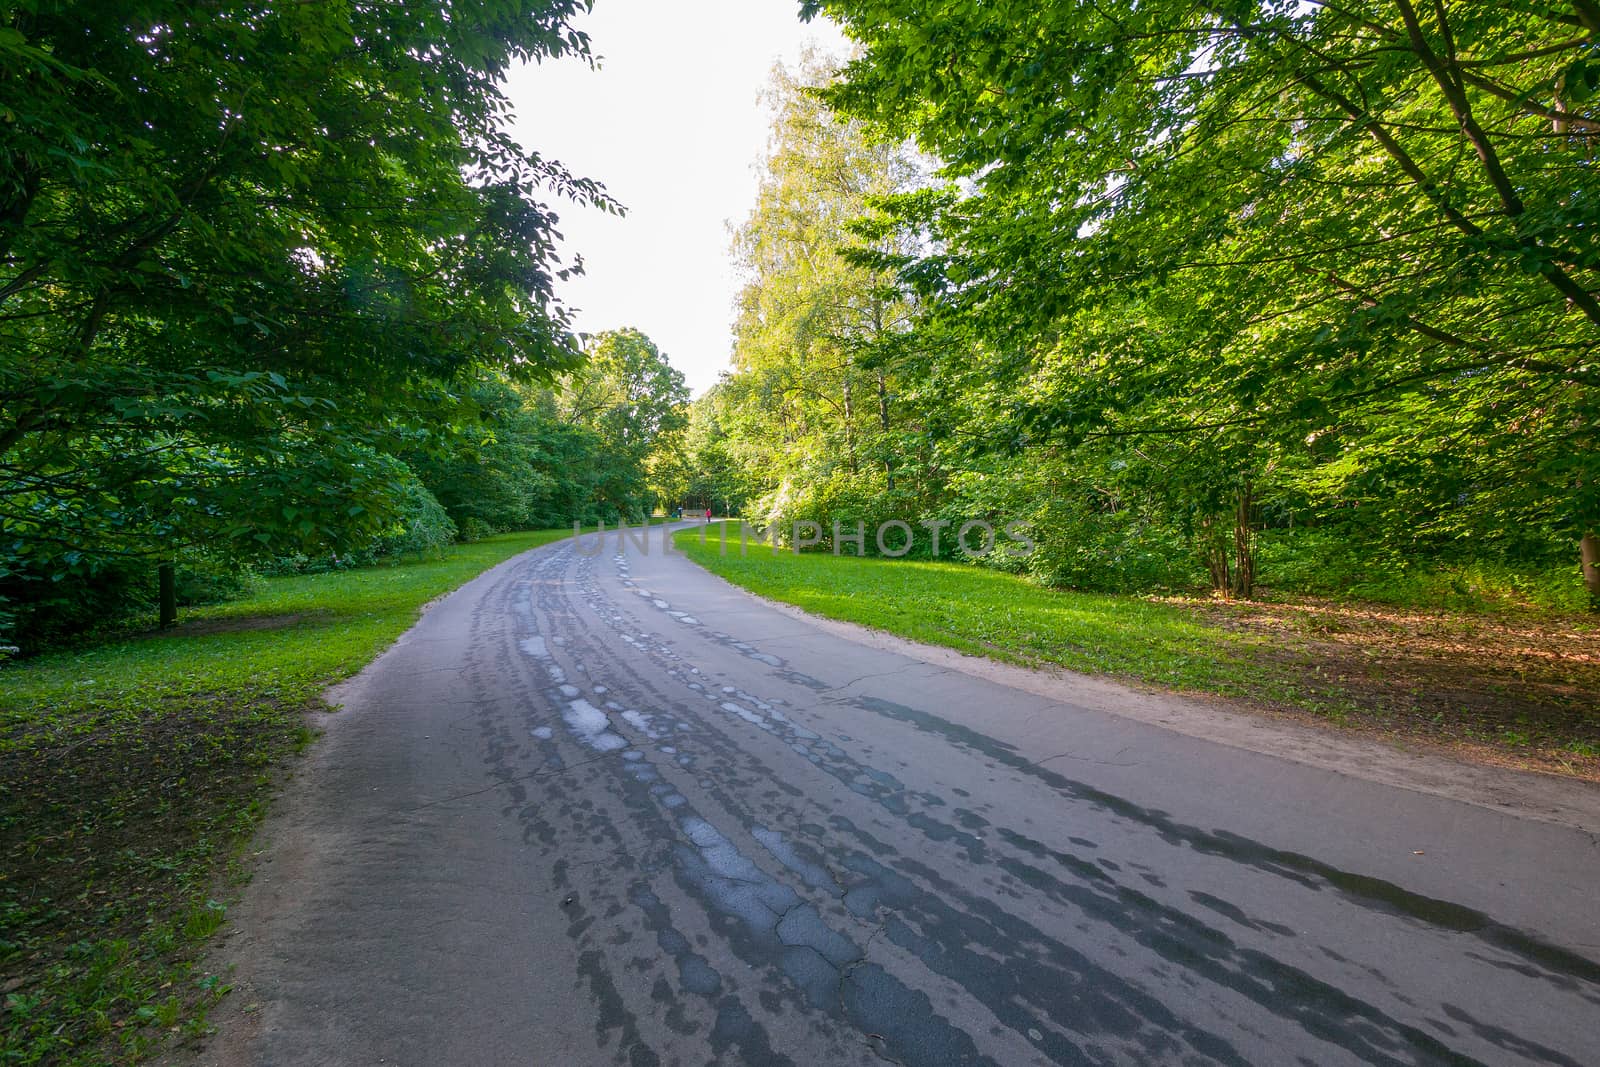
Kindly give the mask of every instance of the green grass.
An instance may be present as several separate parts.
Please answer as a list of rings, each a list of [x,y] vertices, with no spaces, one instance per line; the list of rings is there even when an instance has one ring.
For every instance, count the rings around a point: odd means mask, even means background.
[[[268,579],[258,594],[224,605],[188,611],[177,629],[44,656],[0,667],[0,992],[5,1002],[0,1064],[126,1062],[149,1053],[172,1035],[203,1031],[205,1009],[227,990],[215,977],[197,974],[194,960],[226,914],[218,900],[231,861],[262,815],[276,764],[313,739],[305,719],[328,684],[355,673],[413,624],[422,605],[515,554],[569,535],[567,530],[502,535],[452,549],[441,558],[327,574]]]
[[[773,550],[753,543],[741,556],[737,524],[729,523],[725,555],[721,532],[713,528],[703,545],[704,527],[680,531],[674,540],[693,561],[749,591],[828,617],[880,629],[912,639],[1029,665],[1054,664],[1080,672],[1108,674],[1167,687],[1241,696],[1293,699],[1292,680],[1264,667],[1258,653],[1263,641],[1205,623],[1179,607],[1134,597],[1050,590],[1009,574],[969,564],[864,558]]]

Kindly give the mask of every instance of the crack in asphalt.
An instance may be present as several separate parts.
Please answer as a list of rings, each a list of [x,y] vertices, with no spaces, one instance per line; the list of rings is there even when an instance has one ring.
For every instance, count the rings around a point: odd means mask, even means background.
[[[931,666],[913,660],[901,667],[888,671],[864,674],[821,691],[823,693],[836,693],[850,688],[862,682],[874,679],[889,677],[901,674],[918,667]],[[929,677],[950,673],[947,668],[934,668],[934,672]]]
[[[1141,765],[1138,761],[1130,762],[1112,762],[1132,748],[1131,744],[1122,748],[1112,755],[1109,760],[1078,755],[1072,752],[1062,752],[1032,762],[1031,766],[1038,767],[1059,759],[1069,759],[1109,767],[1132,767]]]

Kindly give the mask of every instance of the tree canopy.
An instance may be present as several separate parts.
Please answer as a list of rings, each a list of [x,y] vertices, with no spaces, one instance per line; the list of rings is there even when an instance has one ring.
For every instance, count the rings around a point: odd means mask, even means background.
[[[806,217],[847,262],[888,278],[910,320],[880,357],[909,433],[895,449],[927,457],[922,509],[1022,510],[1103,560],[1158,559],[1163,542],[1201,562],[1221,590],[1251,591],[1255,531],[1305,525],[1335,528],[1365,552],[1551,559],[1600,525],[1596,341],[1600,341],[1594,91],[1600,83],[1592,5],[1253,2],[1241,4],[811,0],[803,8],[838,19],[858,50],[816,97],[867,143],[917,146],[938,164],[935,180],[868,197],[851,224],[818,209]],[[1055,579],[1096,584],[1064,543],[1035,562]],[[807,380],[786,370],[776,386],[751,363],[731,384],[770,396]]]
[[[1600,563],[1599,177],[1600,7],[1573,3],[1454,4],[1435,0],[1035,3],[1018,0],[803,0],[802,15],[830,14],[857,44],[846,63],[813,55],[772,82],[773,135],[756,201],[732,248],[743,274],[732,372],[695,404],[661,352],[637,329],[576,339],[556,288],[575,269],[556,255],[559,202],[620,210],[601,187],[512,140],[501,78],[513,62],[590,58],[575,0],[495,0],[399,5],[138,2],[120,5],[22,0],[0,20],[0,629],[8,616],[173,559],[320,559],[515,525],[638,516],[659,502],[702,501],[788,519],[1025,518],[1043,532],[1029,568],[1045,581],[1113,588],[1212,587],[1247,596],[1256,582],[1256,544],[1312,529],[1363,560],[1469,557],[1551,567],[1579,539]],[[1600,565],[1582,571],[1600,597]]]
[[[372,452],[418,403],[425,383],[462,381],[487,374],[532,379],[575,365],[578,354],[556,295],[555,214],[543,200],[552,194],[606,206],[603,190],[512,142],[499,78],[513,61],[587,54],[587,40],[567,24],[578,3],[485,1],[436,5],[98,3],[19,3],[0,22],[0,81],[6,139],[0,161],[0,473],[0,513],[13,553],[48,571],[94,552],[138,553],[219,538],[264,550],[361,531],[360,514],[378,513],[392,472]]]
[[[689,393],[683,378],[651,340],[636,328],[603,331],[587,340],[584,364],[566,379],[557,404],[564,420],[589,428],[597,437],[597,464],[591,491],[594,501],[616,516],[633,520],[648,514],[658,501],[650,485],[652,455],[674,440],[685,425]]]
[[[30,646],[145,602],[147,576],[156,565],[233,571],[243,564],[359,560],[500,529],[637,516],[650,507],[642,463],[654,439],[682,421],[683,382],[637,330],[600,336],[586,354],[556,287],[582,264],[557,257],[559,201],[621,211],[601,187],[512,140],[502,77],[515,62],[589,59],[589,40],[570,24],[580,0],[473,0],[404,5],[134,2],[21,2],[0,14],[0,582],[0,636]],[[605,400],[591,412],[569,402],[592,394]]]

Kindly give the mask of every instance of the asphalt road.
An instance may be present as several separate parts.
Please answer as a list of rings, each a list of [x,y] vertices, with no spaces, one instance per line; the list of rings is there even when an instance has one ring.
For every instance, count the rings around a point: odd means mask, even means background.
[[[519,557],[449,596],[340,696],[345,704],[269,820],[261,862],[220,955],[237,982],[203,1062],[282,1064],[581,1064],[1488,1063],[1592,1064],[1600,1060],[1600,847],[1592,834],[1205,741],[867,646],[756,601],[663,549],[658,531],[648,548],[583,556],[570,541]]]

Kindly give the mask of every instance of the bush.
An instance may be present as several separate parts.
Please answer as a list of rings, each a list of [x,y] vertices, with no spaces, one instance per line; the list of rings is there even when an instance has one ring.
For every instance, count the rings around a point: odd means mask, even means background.
[[[816,523],[820,528],[820,539],[815,548],[818,552],[835,550],[833,534],[835,523],[839,527],[843,554],[858,554],[853,538],[859,524],[863,533],[861,554],[878,555],[874,536],[882,523],[897,519],[915,524],[916,511],[913,504],[886,490],[874,480],[841,468],[826,478],[801,486],[787,485],[757,503],[753,509],[762,528],[776,524],[780,540],[786,542],[792,538],[796,523]],[[926,531],[917,531],[916,549],[911,555],[926,554]]]
[[[500,532],[491,524],[474,516],[467,516],[458,525],[458,539],[464,543],[472,543],[483,540]]]
[[[367,551],[374,558],[433,555],[439,554],[455,540],[458,529],[442,505],[419,481],[411,479],[402,491],[398,517],[393,527],[375,539]]]
[[[76,559],[69,569],[46,574],[20,558],[0,558],[0,622],[9,628],[0,634],[0,645],[19,647],[23,655],[127,627],[132,620],[144,616],[154,617],[157,588],[155,564],[136,558]]]
[[[261,576],[249,565],[235,559],[192,551],[180,557],[176,569],[177,598],[180,605],[193,606],[219,603],[244,596],[261,588]]]
[[[1340,531],[1324,528],[1303,527],[1298,529],[1263,530],[1258,535],[1256,545],[1256,566],[1259,583],[1267,589],[1282,592],[1349,597],[1357,589],[1381,589],[1398,581],[1405,572],[1404,558],[1397,552],[1366,544]]]
[[[1074,500],[1051,500],[1038,507],[1028,519],[1036,550],[1025,562],[1026,573],[1047,586],[1104,592],[1166,592],[1194,589],[1205,584],[1205,576],[1190,539],[1179,530],[1130,508],[1113,511],[1095,510]]]
[[[273,558],[259,568],[265,576],[317,574],[368,566],[387,560],[411,556],[437,555],[456,540],[458,529],[438,500],[413,477],[403,483],[396,502],[394,519],[382,533],[364,544],[315,556],[302,553],[293,553]]]
[[[19,558],[0,559],[0,646],[17,646],[26,654],[156,624],[159,560],[136,557],[92,558],[80,555],[66,568],[47,574]],[[175,572],[178,602],[187,606],[216,603],[241,596],[257,587],[260,578],[247,564],[191,548],[178,554]]]

